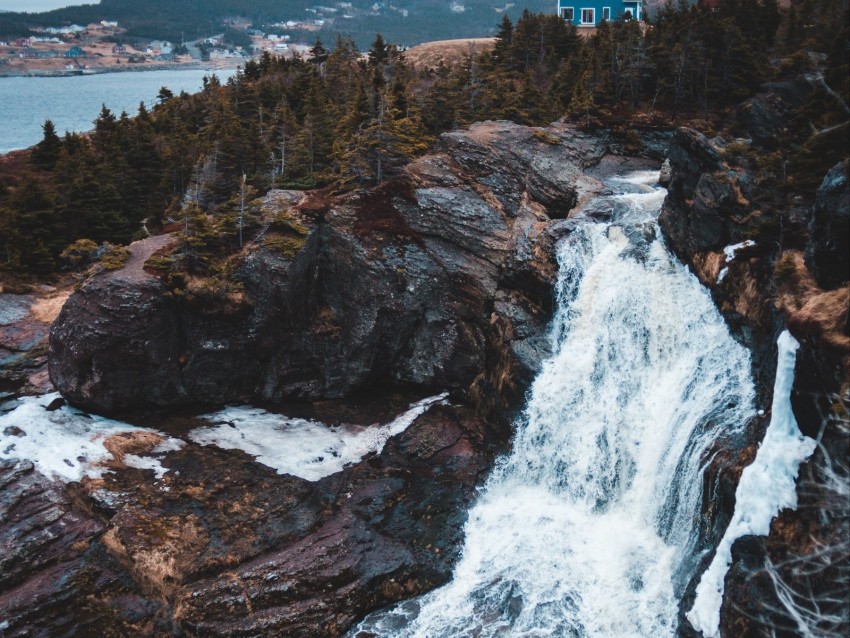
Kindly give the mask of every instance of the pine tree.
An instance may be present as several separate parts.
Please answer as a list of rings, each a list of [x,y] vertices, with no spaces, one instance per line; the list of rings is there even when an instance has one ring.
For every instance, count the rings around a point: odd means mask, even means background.
[[[34,148],[31,156],[31,160],[37,167],[48,169],[52,169],[58,160],[62,146],[62,142],[56,132],[55,127],[52,121],[48,119],[43,126],[43,139]]]
[[[322,65],[327,61],[330,53],[323,45],[320,39],[318,37],[314,45],[310,50],[310,62],[316,65]]]
[[[511,48],[513,36],[513,25],[507,13],[504,13],[501,21],[499,25],[493,52],[493,59],[498,64],[502,64],[508,59]]]
[[[381,33],[377,33],[375,38],[368,52],[368,57],[370,65],[377,66],[382,66],[386,63],[389,56],[387,46]]]
[[[66,243],[66,230],[57,211],[53,195],[43,182],[31,175],[25,174],[18,185],[12,191],[7,201],[7,210],[0,209],[0,250],[7,268],[44,276],[53,271],[56,264],[55,259]]]

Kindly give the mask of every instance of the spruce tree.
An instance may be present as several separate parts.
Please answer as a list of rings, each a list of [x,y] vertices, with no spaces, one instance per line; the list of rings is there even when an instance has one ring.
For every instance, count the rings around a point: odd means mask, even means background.
[[[507,13],[504,13],[501,21],[499,25],[493,52],[493,59],[497,64],[504,63],[508,58],[511,47],[513,35],[513,25]]]
[[[62,142],[56,132],[55,127],[52,121],[48,118],[43,125],[43,138],[34,148],[31,156],[31,160],[36,166],[46,169],[52,169],[58,160],[62,146]]]
[[[324,46],[318,37],[314,45],[310,50],[310,62],[316,65],[321,65],[327,61],[330,53]]]
[[[370,65],[377,66],[381,66],[386,63],[389,56],[388,50],[382,34],[378,33],[375,38],[368,52],[368,57]]]

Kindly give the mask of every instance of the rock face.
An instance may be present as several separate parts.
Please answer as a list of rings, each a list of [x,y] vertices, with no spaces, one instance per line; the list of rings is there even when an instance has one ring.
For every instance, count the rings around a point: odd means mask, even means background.
[[[419,396],[436,389],[452,391],[453,405],[432,407],[374,456],[315,482],[276,473],[241,452],[187,444],[161,459],[166,475],[153,481],[150,471],[115,464],[103,478],[59,488],[28,468],[10,470],[14,481],[42,481],[46,487],[38,503],[0,519],[0,540],[19,549],[0,565],[0,608],[4,609],[4,635],[273,636],[339,636],[366,613],[445,583],[458,556],[466,513],[481,481],[510,436],[507,427],[548,350],[546,328],[552,312],[556,243],[576,222],[565,217],[603,188],[600,181],[584,172],[606,155],[609,141],[557,124],[543,130],[491,121],[443,136],[435,152],[408,165],[404,175],[374,190],[337,196],[318,191],[291,200],[282,225],[308,232],[282,235],[248,250],[235,272],[239,286],[220,288],[190,280],[177,287],[144,270],[145,262],[170,240],[160,237],[134,244],[125,267],[95,275],[68,300],[50,334],[50,373],[55,386],[73,403],[99,412],[126,413],[179,437],[186,425],[150,423],[156,408],[242,401],[310,401],[325,422],[346,421],[338,397],[388,396],[400,387]],[[28,530],[45,528],[65,516],[62,532],[30,543]],[[44,557],[30,572],[22,567],[29,555]],[[266,205],[287,199],[284,193],[271,193]],[[650,147],[664,136],[653,133]]]
[[[49,392],[53,389],[48,378],[47,365],[47,338],[51,322],[55,319],[71,290],[42,285],[22,295],[4,291],[0,284],[0,402],[20,394]]]
[[[794,109],[804,104],[813,92],[812,84],[802,79],[767,83],[763,86],[764,91],[738,105],[735,115],[738,125],[758,147],[770,150],[774,148],[778,139],[782,136]]]
[[[820,286],[826,289],[836,288],[847,281],[850,276],[850,182],[848,182],[848,163],[844,162],[832,168],[827,174],[817,193],[816,200],[809,228],[809,239],[805,251],[806,264]]]
[[[551,289],[555,272],[553,218],[561,218],[599,185],[581,172],[605,153],[605,142],[562,125],[539,131],[503,122],[478,124],[468,130],[444,135],[436,152],[409,165],[406,175],[371,192],[334,197],[313,193],[290,213],[310,229],[303,246],[293,254],[267,247],[254,250],[244,259],[236,275],[245,292],[236,302],[196,291],[178,295],[153,276],[119,270],[97,275],[70,298],[52,329],[50,343],[50,376],[59,391],[80,406],[103,412],[225,401],[336,398],[372,389],[394,386],[471,390],[482,402],[505,408],[523,394],[522,381],[530,378],[547,349],[542,333],[552,308]]]
[[[436,407],[386,447],[381,455],[319,482],[324,509],[312,533],[231,569],[227,573],[192,583],[174,593],[175,621],[195,635],[221,635],[334,636],[344,631],[364,612],[425,591],[449,578],[462,538],[462,525],[477,482],[491,463],[493,447],[484,424],[467,410]]]
[[[721,158],[720,150],[700,133],[692,129],[680,129],[674,133],[669,154],[671,173],[668,194],[658,220],[672,250],[682,261],[690,266],[700,280],[710,291],[737,338],[753,351],[754,374],[761,393],[761,402],[767,406],[775,369],[775,338],[781,326],[779,315],[766,291],[770,288],[775,254],[773,237],[740,247],[728,261],[723,248],[742,243],[763,232],[764,217],[754,212],[750,201],[757,198],[747,171],[727,166]]]
[[[338,636],[366,612],[434,587],[449,578],[460,544],[466,511],[500,444],[491,429],[467,407],[437,406],[418,418],[406,431],[390,440],[379,455],[316,482],[277,473],[240,452],[187,444],[161,461],[168,473],[154,481],[151,471],[125,467],[116,459],[103,479],[87,479],[66,486],[40,475],[29,462],[0,462],[0,549],[0,604],[3,636],[103,635],[108,636]]]
[[[0,560],[0,607],[3,611],[2,630],[4,636],[109,635],[151,635],[161,603],[143,596],[139,589],[98,541],[105,528],[105,524],[85,508],[76,507],[73,497],[58,484],[38,473],[30,462],[0,461],[0,547],[3,556]]]
[[[797,511],[784,511],[773,522],[769,536],[740,538],[733,547],[733,563],[726,578],[720,630],[723,636],[763,636],[778,628],[795,635],[797,617],[810,615],[817,630],[840,636],[850,630],[845,598],[832,589],[850,582],[846,541],[850,528],[850,511],[846,499],[848,432],[846,427],[850,370],[850,335],[847,330],[850,289],[848,285],[847,164],[836,165],[825,178],[810,209],[793,203],[785,210],[771,204],[770,183],[760,183],[754,167],[731,161],[744,141],[708,140],[694,130],[683,129],[675,133],[670,151],[671,177],[660,223],[673,251],[688,265],[709,290],[733,332],[753,352],[753,370],[762,406],[769,409],[775,371],[775,336],[787,326],[800,342],[792,401],[797,422],[805,435],[819,438],[821,445],[800,471]],[[703,519],[715,521],[704,533],[709,546],[720,538],[733,510],[733,487],[743,466],[750,463],[767,418],[752,423],[746,440],[725,442],[722,457],[711,465],[706,478],[721,490],[707,490]],[[750,121],[754,143],[761,144],[757,133],[770,123]],[[681,608],[689,609],[696,580],[687,589]],[[695,635],[683,614],[679,631],[682,636]],[[790,591],[797,607],[786,605]],[[749,105],[751,115],[758,105]]]

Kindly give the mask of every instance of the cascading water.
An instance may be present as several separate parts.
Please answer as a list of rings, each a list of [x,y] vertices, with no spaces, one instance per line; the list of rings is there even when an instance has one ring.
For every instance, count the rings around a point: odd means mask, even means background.
[[[704,287],[666,250],[654,221],[665,192],[652,186],[658,173],[640,172],[611,182],[621,193],[603,203],[614,210],[613,223],[580,225],[561,245],[558,308],[552,331],[554,353],[533,384],[525,417],[518,425],[512,451],[496,465],[468,519],[463,554],[451,583],[423,597],[369,617],[358,627],[381,636],[435,638],[466,636],[567,637],[596,636],[671,636],[676,630],[679,598],[696,565],[694,554],[705,451],[718,433],[742,428],[755,411],[749,355],[731,336]]]

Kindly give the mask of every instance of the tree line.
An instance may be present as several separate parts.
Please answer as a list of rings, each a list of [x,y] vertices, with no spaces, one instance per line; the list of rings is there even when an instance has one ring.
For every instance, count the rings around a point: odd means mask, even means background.
[[[367,187],[393,177],[413,157],[426,151],[443,131],[484,119],[503,119],[540,126],[565,115],[583,126],[627,125],[636,114],[653,114],[662,123],[725,112],[758,89],[765,80],[818,69],[824,86],[795,117],[786,144],[810,155],[806,170],[820,179],[825,164],[846,153],[847,62],[847,9],[842,0],[807,0],[782,11],[773,0],[722,1],[716,9],[667,4],[649,25],[629,20],[602,23],[591,37],[580,37],[575,27],[556,16],[524,12],[515,23],[504,16],[493,49],[468,52],[460,61],[425,69],[412,68],[401,49],[377,36],[364,56],[352,39],[339,36],[331,50],[318,40],[307,58],[280,58],[264,54],[223,84],[214,76],[206,78],[200,93],[175,95],[163,87],[153,108],[142,105],[133,117],[103,108],[90,133],[58,136],[51,122],[44,123],[44,139],[33,148],[24,167],[0,171],[0,268],[44,276],[62,267],[62,250],[79,239],[123,244],[176,222],[231,219],[246,197],[272,188]],[[813,146],[811,129],[826,133]],[[236,233],[236,225],[220,224],[221,232]],[[843,19],[822,19],[830,9]]]

